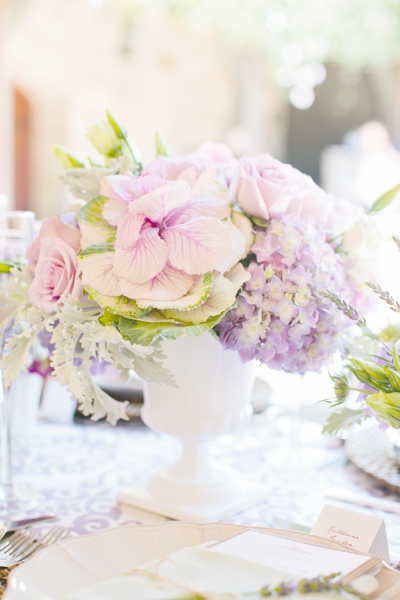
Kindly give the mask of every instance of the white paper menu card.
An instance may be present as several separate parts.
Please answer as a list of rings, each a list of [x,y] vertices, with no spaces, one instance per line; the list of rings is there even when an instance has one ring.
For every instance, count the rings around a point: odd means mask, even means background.
[[[242,533],[209,547],[209,550],[220,552],[288,571],[303,578],[311,578],[338,573],[343,577],[369,561],[371,557],[333,549],[325,548],[264,533],[252,531],[246,531]]]

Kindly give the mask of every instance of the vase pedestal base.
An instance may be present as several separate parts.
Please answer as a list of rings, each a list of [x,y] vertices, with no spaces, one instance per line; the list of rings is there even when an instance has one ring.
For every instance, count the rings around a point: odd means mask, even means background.
[[[268,493],[268,487],[251,482],[242,481],[242,485],[240,490],[236,490],[232,497],[219,500],[210,503],[192,504],[194,503],[180,504],[163,500],[157,495],[152,494],[149,486],[145,484],[123,489],[119,493],[119,502],[123,503],[177,520],[187,521],[199,523],[206,523],[219,521],[230,517],[267,499]]]

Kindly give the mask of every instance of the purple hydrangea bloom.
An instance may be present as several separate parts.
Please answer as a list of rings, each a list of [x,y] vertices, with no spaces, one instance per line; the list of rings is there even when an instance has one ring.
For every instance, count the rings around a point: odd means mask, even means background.
[[[326,240],[324,233],[295,215],[284,214],[270,219],[267,228],[255,227],[256,240],[251,249],[256,258],[246,267],[251,277],[244,285],[243,291],[239,295],[237,308],[230,310],[216,327],[219,333],[219,338],[225,349],[234,349],[238,352],[243,362],[256,358],[271,368],[300,373],[311,371],[320,372],[321,367],[329,363],[334,353],[340,347],[343,331],[352,324],[332,303],[321,296],[319,292],[328,290],[351,302],[354,300],[354,292],[342,258]]]

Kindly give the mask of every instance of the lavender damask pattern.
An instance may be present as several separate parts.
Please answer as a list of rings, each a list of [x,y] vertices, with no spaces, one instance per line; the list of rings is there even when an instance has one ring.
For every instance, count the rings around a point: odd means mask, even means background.
[[[72,535],[82,535],[107,528],[135,523],[159,522],[166,519],[117,504],[117,493],[120,488],[147,480],[160,466],[174,461],[179,455],[179,443],[170,437],[157,434],[140,425],[123,425],[113,428],[106,424],[64,426],[42,422],[31,435],[15,441],[14,470],[18,478],[45,494],[45,503],[29,513],[34,516],[46,513],[59,516],[61,525],[72,528]],[[373,480],[353,465],[340,462],[323,469],[298,472],[274,469],[267,459],[270,446],[264,424],[256,420],[248,429],[234,437],[224,438],[215,446],[215,456],[221,463],[233,466],[247,478],[264,483],[270,488],[266,502],[226,520],[237,523],[266,527],[273,516],[312,526],[326,501],[323,491],[330,487],[340,487],[355,491],[364,490],[396,500],[396,496],[375,487]],[[400,525],[398,515],[358,507],[354,509],[385,518],[390,550],[400,555]],[[352,509],[351,505],[341,504],[345,508]]]

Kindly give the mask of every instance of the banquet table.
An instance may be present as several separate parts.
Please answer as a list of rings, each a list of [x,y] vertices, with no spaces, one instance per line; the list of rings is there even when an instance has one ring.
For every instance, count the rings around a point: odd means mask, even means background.
[[[180,446],[176,439],[150,431],[139,420],[119,424],[115,428],[104,422],[94,423],[88,420],[83,424],[63,425],[39,421],[31,433],[13,441],[13,459],[16,478],[43,493],[45,500],[41,505],[29,511],[29,515],[53,514],[59,517],[59,524],[71,529],[71,535],[82,535],[108,528],[130,524],[147,524],[165,521],[164,517],[125,505],[119,505],[117,501],[118,489],[145,481],[163,465],[173,462],[179,456]],[[228,522],[258,526],[268,526],[274,516],[312,527],[325,503],[371,514],[385,519],[390,552],[400,554],[400,519],[398,515],[329,500],[324,497],[324,491],[330,487],[338,487],[353,491],[362,491],[399,501],[398,496],[378,487],[372,478],[346,460],[344,448],[339,449],[338,460],[319,468],[297,470],[276,468],[268,458],[272,449],[265,420],[256,414],[251,424],[241,433],[223,438],[214,446],[214,456],[221,464],[230,465],[248,479],[266,484],[267,493],[265,502],[224,520]]]

